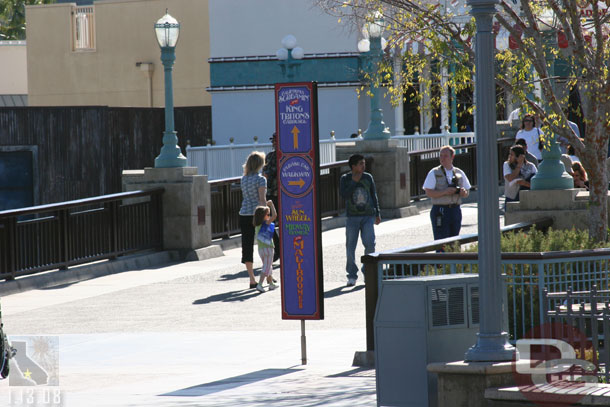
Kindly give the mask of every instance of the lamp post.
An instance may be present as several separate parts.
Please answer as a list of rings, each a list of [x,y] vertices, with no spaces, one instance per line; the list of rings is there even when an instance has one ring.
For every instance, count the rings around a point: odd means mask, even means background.
[[[531,180],[531,190],[537,190],[568,189],[574,188],[573,177],[565,171],[565,167],[561,159],[561,152],[557,139],[557,135],[555,133],[546,135],[547,139],[541,152],[543,160],[538,167],[538,171]],[[555,15],[551,10],[547,10],[540,18],[539,28],[542,33],[544,41],[550,46],[556,48],[558,47],[557,34],[557,23]],[[554,79],[555,73],[555,58],[552,54],[548,53],[547,58],[547,66],[549,70],[549,75]],[[551,85],[555,88],[555,80],[551,79]],[[549,109],[548,104],[545,108]]]
[[[492,27],[492,22],[499,0],[468,0],[471,10],[471,14],[476,20],[476,33],[475,64],[476,69],[475,86],[477,149],[477,173],[479,189],[478,231],[479,235],[478,262],[479,270],[480,326],[476,344],[466,352],[465,361],[509,361],[518,356],[515,349],[508,343],[508,334],[503,331],[503,311],[501,298],[503,288],[501,274],[500,237],[498,197],[496,135],[496,113],[494,71],[494,49]]]
[[[281,41],[283,48],[281,48],[275,53],[279,61],[278,63],[282,69],[282,74],[287,77],[289,81],[293,81],[298,67],[302,64],[302,60],[304,56],[304,52],[303,48],[297,46],[297,39],[292,35],[287,35]]]
[[[372,76],[376,71],[379,63],[383,57],[382,36],[384,28],[384,23],[381,14],[377,14],[373,21],[366,24],[366,30],[368,31],[369,39],[363,39],[358,44],[358,50],[363,54],[361,55],[363,62],[364,70]],[[374,84],[374,81],[370,81],[371,103],[371,115],[369,125],[364,134],[364,140],[378,140],[389,139],[391,135],[383,120],[383,112],[380,106],[381,97],[379,87]]]
[[[166,9],[166,14],[156,22],[154,27],[156,36],[161,50],[161,60],[164,67],[165,89],[165,131],[163,137],[163,145],[159,156],[155,158],[155,168],[162,168],[185,167],[187,160],[182,154],[180,148],[177,144],[178,139],[174,127],[174,115],[173,98],[172,75],[172,69],[175,59],[175,48],[179,35],[180,25],[177,20],[168,14]]]

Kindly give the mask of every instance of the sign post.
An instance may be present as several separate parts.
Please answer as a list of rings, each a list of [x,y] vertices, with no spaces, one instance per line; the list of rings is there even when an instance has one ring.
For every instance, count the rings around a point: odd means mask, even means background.
[[[306,365],[305,330],[305,320],[320,320],[324,318],[323,300],[324,296],[321,241],[321,223],[318,187],[319,179],[319,144],[317,110],[317,83],[285,83],[275,85],[277,149],[278,189],[280,228],[280,238],[282,319],[301,319],[301,338],[302,362]]]

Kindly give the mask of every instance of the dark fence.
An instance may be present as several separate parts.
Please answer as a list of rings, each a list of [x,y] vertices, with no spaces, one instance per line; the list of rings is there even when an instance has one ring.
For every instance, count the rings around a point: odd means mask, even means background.
[[[410,187],[411,199],[418,200],[426,196],[422,188],[426,176],[431,169],[439,166],[438,149],[428,149],[409,152],[410,160]],[[476,160],[477,160],[475,143],[452,146],[456,149],[456,155],[454,159],[454,166],[463,170],[474,188],[477,184]],[[498,183],[503,183],[503,175],[502,166],[508,156],[510,147],[514,144],[514,138],[510,137],[508,138],[501,138],[497,140],[498,162]]]
[[[144,191],[137,191],[103,196],[73,201],[0,212],[0,278],[7,279],[53,269],[64,269],[72,265],[87,263],[95,260],[116,258],[117,256],[140,250],[162,248],[162,199],[163,187]]]
[[[91,107],[0,107],[0,151],[21,148],[28,150],[36,149],[34,169],[36,205],[79,199],[83,197],[98,196],[121,191],[121,170],[152,167],[162,145],[164,125],[164,108],[124,108],[95,106]],[[184,151],[188,139],[193,146],[207,144],[211,139],[211,110],[209,106],[175,108],[175,124],[180,146]]]
[[[210,181],[212,214],[212,238],[227,237],[240,233],[239,222],[239,212],[242,201],[242,195],[240,185],[240,181],[241,177],[236,177]],[[321,217],[335,216],[341,213],[344,208],[344,201],[339,194],[339,180],[343,171],[347,169],[348,161],[339,161],[334,163],[326,164],[320,166],[321,171],[319,188],[321,211]]]

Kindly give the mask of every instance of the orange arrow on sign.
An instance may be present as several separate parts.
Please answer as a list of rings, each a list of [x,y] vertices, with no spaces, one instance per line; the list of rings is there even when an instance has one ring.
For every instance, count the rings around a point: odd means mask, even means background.
[[[301,189],[305,183],[305,182],[302,178],[297,181],[288,181],[288,185],[298,185]]]
[[[296,125],[295,125],[291,131],[291,132],[293,135],[293,145],[295,150],[298,149],[298,135],[300,132]]]

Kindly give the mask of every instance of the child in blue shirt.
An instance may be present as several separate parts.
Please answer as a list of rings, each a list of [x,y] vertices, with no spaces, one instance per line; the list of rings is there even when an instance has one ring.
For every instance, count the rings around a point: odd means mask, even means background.
[[[272,201],[268,199],[267,206],[258,206],[255,210],[253,218],[253,223],[255,227],[255,234],[258,247],[258,252],[263,264],[259,282],[256,288],[261,293],[265,292],[262,283],[266,277],[269,284],[269,290],[273,290],[277,288],[272,279],[272,266],[274,254],[274,247],[273,236],[275,232],[275,226],[273,222],[277,216],[276,210]]]

